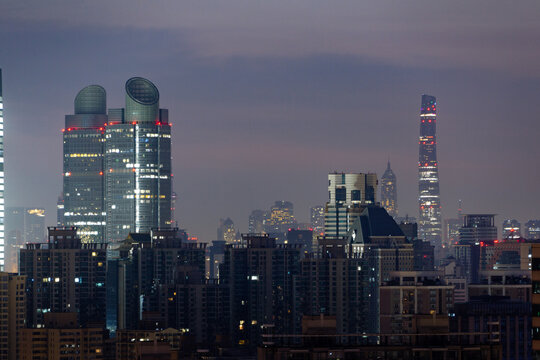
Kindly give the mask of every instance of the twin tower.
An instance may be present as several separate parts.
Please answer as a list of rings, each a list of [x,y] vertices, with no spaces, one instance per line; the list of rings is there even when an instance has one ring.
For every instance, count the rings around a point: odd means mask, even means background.
[[[64,226],[77,226],[79,235],[84,242],[116,242],[124,240],[130,232],[149,232],[153,228],[169,227],[172,223],[171,214],[172,173],[171,168],[171,125],[168,120],[168,109],[159,109],[159,92],[155,85],[147,79],[136,77],[127,80],[125,87],[125,108],[106,109],[106,90],[98,85],[89,85],[76,95],[74,115],[66,115],[63,133],[63,174]]]

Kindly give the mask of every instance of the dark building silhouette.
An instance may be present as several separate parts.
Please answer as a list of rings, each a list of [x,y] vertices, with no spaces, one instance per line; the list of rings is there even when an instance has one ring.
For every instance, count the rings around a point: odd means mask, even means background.
[[[275,239],[265,235],[248,234],[243,236],[243,245],[226,245],[224,262],[220,270],[220,281],[229,288],[230,300],[230,335],[233,344],[245,345],[252,348],[258,344],[262,343],[261,332],[263,327],[271,327],[275,333],[300,333],[300,324],[299,298],[296,292],[296,286],[300,272],[300,258],[301,246],[277,244]]]
[[[419,159],[419,219],[418,223],[419,227],[419,238],[430,241],[437,249],[441,246],[442,238],[441,207],[440,198],[438,165],[436,151],[436,134],[437,106],[435,97],[428,95],[422,95],[422,101],[420,115]]]
[[[105,325],[106,301],[106,253],[107,245],[103,243],[82,243],[77,234],[77,229],[73,227],[66,228],[48,227],[49,234],[47,243],[28,243],[25,249],[20,249],[20,274],[27,276],[27,323],[29,327],[39,327],[44,325],[43,315],[49,312],[75,312],[82,327],[91,324]]]

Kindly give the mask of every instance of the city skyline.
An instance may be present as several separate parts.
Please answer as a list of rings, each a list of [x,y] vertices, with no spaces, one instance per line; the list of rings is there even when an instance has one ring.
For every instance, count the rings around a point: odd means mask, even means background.
[[[173,21],[159,1],[147,12],[153,26],[140,25],[134,12],[120,19],[118,4],[98,4],[84,13],[55,1],[43,8],[39,3],[10,5],[0,16],[3,51],[0,61],[3,70],[6,129],[12,136],[6,138],[8,206],[41,206],[47,209],[46,225],[53,225],[57,194],[61,193],[61,129],[63,116],[71,112],[73,95],[87,84],[99,83],[111,92],[110,104],[122,104],[121,85],[125,79],[139,74],[154,81],[173,117],[173,169],[178,169],[173,186],[178,195],[176,209],[179,226],[205,241],[212,241],[219,217],[231,217],[242,231],[246,231],[249,214],[282,198],[294,202],[298,221],[307,221],[310,207],[325,202],[326,173],[333,171],[379,171],[389,156],[399,181],[400,215],[417,216],[416,185],[418,95],[425,93],[436,94],[439,100],[438,159],[444,166],[439,173],[442,189],[443,218],[453,216],[457,199],[463,199],[466,213],[499,213],[498,219],[515,218],[523,223],[540,217],[536,208],[540,195],[534,192],[540,172],[534,165],[538,122],[528,114],[540,111],[535,101],[538,79],[535,50],[525,45],[540,32],[534,20],[540,11],[539,4],[518,7],[494,4],[489,15],[478,20],[482,8],[467,5],[469,16],[461,17],[465,4],[445,5],[444,14],[462,30],[451,31],[441,19],[441,8],[433,4],[432,35],[423,32],[418,40],[412,40],[422,28],[415,26],[420,1],[395,8],[384,2],[378,5],[349,5],[327,12],[327,25],[339,24],[338,31],[324,24],[317,32],[319,43],[304,33],[305,21],[299,16],[305,9],[307,22],[315,19],[327,8],[321,4],[310,9],[302,2],[290,7],[290,20],[271,38],[257,6],[249,6],[243,10],[262,25],[238,16],[239,3],[233,2],[218,22],[201,4],[187,9],[186,14],[200,20],[200,24],[182,15]],[[395,19],[408,30],[389,39],[381,36],[356,37],[367,26],[380,26],[371,22],[355,22],[359,29],[347,33],[347,11],[359,19],[373,15],[384,24]],[[230,47],[219,46],[240,34],[245,26],[253,26],[250,36],[243,35]],[[261,5],[270,19],[280,19],[281,12],[271,5]],[[291,52],[291,43],[281,40],[279,34],[289,36],[298,46]],[[58,25],[55,20],[77,15],[77,20]],[[515,118],[523,119],[523,127],[512,126]],[[508,35],[496,39],[490,30]],[[219,37],[209,38],[208,25]],[[91,56],[101,49],[106,56]],[[501,188],[512,188],[515,192],[500,192]],[[515,103],[527,103],[527,107],[514,107]],[[481,25],[486,31],[472,31]],[[506,171],[509,164],[518,171]],[[44,174],[36,184],[36,174]],[[230,32],[218,31],[229,26]],[[135,10],[146,10],[141,4]]]

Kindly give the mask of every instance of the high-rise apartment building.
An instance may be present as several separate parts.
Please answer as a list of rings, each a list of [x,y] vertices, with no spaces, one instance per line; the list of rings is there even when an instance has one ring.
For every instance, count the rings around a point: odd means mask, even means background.
[[[335,172],[328,175],[329,182],[328,187],[329,200],[326,204],[325,215],[325,236],[334,238],[346,236],[351,226],[364,210],[366,206],[376,204],[377,179],[377,175],[373,173],[339,173]]]
[[[227,245],[224,257],[224,262],[220,270],[220,283],[229,287],[230,301],[230,335],[233,343],[246,345],[253,347],[263,342],[261,336],[263,326],[271,326],[275,333],[292,334],[300,332],[300,313],[298,308],[299,302],[295,287],[300,273],[300,256],[301,246],[293,245],[276,244],[276,240],[266,235],[243,235],[243,245],[235,244]]]
[[[5,222],[6,236],[6,269],[12,272],[18,272],[18,252],[20,248],[23,248],[25,243],[30,243],[42,242],[45,238],[45,209],[39,208],[7,207],[6,210]]]
[[[65,127],[63,131],[63,181],[64,219],[66,226],[77,226],[78,234],[83,242],[95,242],[99,243],[104,241],[105,220],[104,197],[104,168],[105,128],[108,121],[106,113],[106,93],[104,88],[98,85],[91,85],[82,89],[77,95],[74,102],[74,115],[65,115]]]
[[[77,228],[63,228],[49,227],[49,237],[47,243],[32,243],[26,244],[26,248],[20,250],[20,274],[26,276],[27,280],[26,288],[27,304],[27,326],[32,327],[40,327],[44,325],[43,315],[50,312],[75,312],[82,326],[92,323],[105,324],[106,284],[106,243],[82,243],[77,234]]]
[[[4,222],[4,191],[5,193],[4,184],[4,135],[3,104],[2,75],[2,71],[0,68],[0,271],[4,270],[5,245]]]
[[[390,166],[390,161],[388,161],[387,168],[381,178],[381,205],[387,210],[388,214],[395,218],[398,214],[397,197],[397,184],[396,177]]]
[[[147,79],[136,77],[128,80],[125,86],[126,94],[126,107],[122,109],[109,109],[109,122],[105,132],[105,198],[106,220],[106,239],[110,242],[123,241],[130,232],[149,233],[152,228],[165,228],[171,226],[171,184],[172,180],[171,165],[171,125],[168,120],[168,109],[159,109],[159,92],[155,85]]]
[[[19,331],[25,327],[26,317],[26,294],[25,287],[26,277],[19,275],[0,271],[0,360],[15,360],[20,358],[18,351],[18,343]]]
[[[436,97],[428,95],[422,95],[422,100],[420,117],[419,158],[419,238],[430,241],[437,248],[441,246],[442,237],[441,210],[439,183],[438,165],[436,153],[436,122],[437,116]]]

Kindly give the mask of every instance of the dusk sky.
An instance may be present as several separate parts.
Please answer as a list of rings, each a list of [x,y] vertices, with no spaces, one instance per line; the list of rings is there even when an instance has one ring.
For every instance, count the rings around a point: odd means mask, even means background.
[[[172,127],[174,188],[178,196],[176,217],[180,227],[208,242],[215,239],[219,217],[231,217],[243,233],[252,209],[267,209],[276,199],[293,201],[298,221],[308,222],[309,207],[326,202],[328,171],[375,172],[381,177],[389,158],[398,181],[398,213],[418,217],[418,143],[420,102],[423,92],[438,97],[438,155],[443,218],[455,217],[458,199],[462,199],[464,212],[496,213],[499,228],[504,217],[516,218],[522,222],[540,217],[540,2],[536,0],[508,1],[380,1],[289,1],[67,0],[0,0],[0,67],[3,73],[7,206],[45,206],[48,226],[56,225],[56,200],[62,189],[62,134],[65,114],[73,114],[73,101],[80,88],[96,83],[107,89],[108,107],[124,107],[124,83],[132,76],[143,76],[155,83],[160,92],[160,107],[169,109]]]

